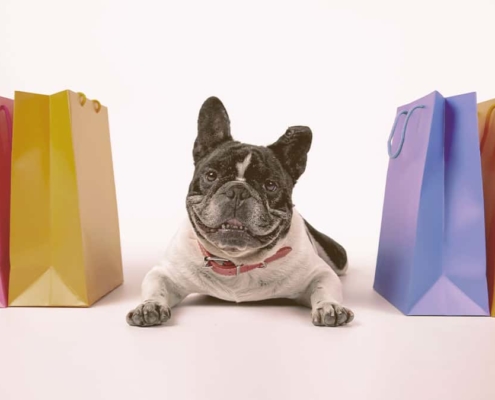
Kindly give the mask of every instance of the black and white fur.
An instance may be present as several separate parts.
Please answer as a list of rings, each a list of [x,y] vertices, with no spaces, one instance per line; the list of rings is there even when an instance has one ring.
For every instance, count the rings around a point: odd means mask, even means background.
[[[190,294],[197,293],[237,302],[256,301],[274,298],[290,298],[312,309],[312,322],[318,326],[340,326],[351,322],[354,316],[352,311],[342,306],[342,290],[339,276],[347,270],[347,255],[342,246],[318,231],[301,217],[292,204],[292,189],[306,168],[307,154],[311,146],[312,134],[310,128],[299,126],[289,128],[281,138],[270,146],[255,146],[234,141],[230,132],[230,122],[227,112],[219,99],[212,97],[205,101],[200,111],[198,122],[198,135],[194,144],[193,154],[195,169],[186,202],[188,217],[173,239],[162,262],[147,274],[142,285],[143,303],[127,314],[127,322],[134,326],[149,326],[162,324],[170,318],[172,308]],[[259,263],[274,254],[282,247],[289,246],[293,249],[288,255],[271,263],[265,268],[256,269],[236,276],[222,276],[204,266],[203,257],[198,241],[213,255],[231,260],[237,265]]]

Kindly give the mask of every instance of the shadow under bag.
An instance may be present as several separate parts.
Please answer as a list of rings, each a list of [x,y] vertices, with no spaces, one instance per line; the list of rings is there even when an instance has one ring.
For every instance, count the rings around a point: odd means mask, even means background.
[[[446,98],[442,97],[437,91],[408,105],[400,107],[389,139],[389,160],[374,289],[406,315],[489,315],[486,269],[484,206],[478,130],[476,95],[472,93]]]

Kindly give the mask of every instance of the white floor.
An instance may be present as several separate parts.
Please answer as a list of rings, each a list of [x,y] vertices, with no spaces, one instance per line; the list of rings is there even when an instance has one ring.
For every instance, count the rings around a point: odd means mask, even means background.
[[[0,400],[157,399],[210,399],[214,400],[275,399],[446,399],[493,400],[495,396],[495,318],[436,318],[404,317],[372,290],[373,263],[354,265],[345,279],[346,303],[357,313],[353,325],[343,328],[317,328],[312,325],[308,310],[283,301],[260,304],[236,305],[200,297],[192,297],[174,311],[171,323],[164,327],[143,329],[127,327],[125,313],[138,303],[140,281],[151,263],[126,262],[126,284],[89,309],[0,309]]]

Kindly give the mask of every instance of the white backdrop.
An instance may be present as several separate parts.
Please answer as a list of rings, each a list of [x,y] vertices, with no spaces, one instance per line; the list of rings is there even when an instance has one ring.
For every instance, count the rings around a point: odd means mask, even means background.
[[[214,393],[214,382],[208,382],[200,366],[210,370],[210,359],[194,358],[196,349],[186,342],[217,337],[210,318],[201,319],[204,333],[186,328],[194,318],[203,318],[203,308],[184,313],[177,329],[159,331],[125,330],[124,313],[137,302],[139,282],[151,263],[158,259],[185,214],[185,197],[193,169],[192,152],[198,110],[205,99],[214,94],[223,101],[231,117],[234,138],[256,144],[270,144],[294,124],[311,126],[314,136],[307,169],[295,189],[295,205],[311,223],[346,246],[351,256],[351,270],[368,272],[348,276],[349,282],[366,282],[355,290],[350,306],[357,306],[355,330],[324,333],[310,329],[310,318],[301,312],[295,322],[286,314],[283,327],[306,323],[303,335],[317,335],[305,345],[314,347],[298,362],[289,354],[296,338],[272,346],[261,327],[270,326],[283,337],[281,318],[261,320],[256,343],[247,338],[240,350],[246,359],[228,359],[227,352],[213,354],[240,369],[256,354],[270,354],[275,360],[297,363],[306,374],[301,380],[323,398],[352,390],[366,397],[368,385],[375,384],[374,398],[398,398],[423,388],[415,384],[403,391],[408,378],[429,381],[438,398],[453,398],[452,394],[482,399],[481,375],[488,386],[489,355],[483,344],[490,331],[471,329],[465,320],[402,319],[371,291],[371,277],[375,263],[388,158],[385,145],[398,106],[438,89],[444,96],[476,91],[480,101],[495,97],[495,1],[491,0],[348,0],[181,1],[119,0],[0,0],[0,96],[12,97],[15,90],[50,93],[66,89],[81,91],[109,108],[126,277],[125,288],[100,307],[76,314],[70,310],[56,311],[6,310],[0,316],[11,323],[10,335],[29,342],[22,359],[8,345],[4,348],[10,361],[17,359],[19,371],[31,364],[30,376],[39,385],[10,385],[11,393],[47,388],[51,378],[39,372],[43,360],[32,358],[35,350],[60,361],[58,373],[66,377],[59,388],[70,388],[74,378],[64,368],[62,352],[50,352],[49,345],[58,346],[63,331],[66,349],[72,352],[76,365],[92,365],[96,372],[75,368],[79,373],[107,377],[99,387],[109,399],[122,378],[135,383],[133,397],[153,392],[153,387],[140,384],[145,378],[162,379],[160,360],[169,360],[175,350],[174,364],[165,368],[184,371],[180,381],[169,378],[168,385],[190,384],[186,374],[192,364],[199,370],[193,379],[208,393]],[[301,398],[307,389],[290,392],[277,368],[256,377],[273,391],[265,398]],[[484,376],[458,362],[458,357],[484,353]],[[111,351],[110,359],[117,364],[123,348],[129,358],[108,376],[106,363],[94,366],[102,351]],[[368,374],[371,370],[394,372],[401,363],[410,365],[409,372],[389,381],[385,372],[380,381]],[[40,330],[36,321],[55,326],[40,339],[28,335],[23,327]],[[235,396],[236,384],[243,385],[242,377],[232,377],[219,400]],[[227,309],[229,320],[240,314],[256,319],[253,309]],[[355,360],[365,356],[359,367],[365,386],[354,386]],[[331,356],[310,360],[324,340]],[[333,376],[339,379],[336,385],[308,381],[310,377],[327,380],[334,365]],[[82,337],[81,325],[93,326],[96,317],[100,328]],[[454,385],[447,387],[435,374],[439,369],[449,376]],[[446,342],[439,339],[463,325],[466,329]],[[383,327],[403,320],[401,333],[389,327],[385,337]],[[421,338],[410,354],[401,352],[417,338]],[[179,335],[183,342],[163,340],[164,335]],[[423,376],[414,366],[426,359]],[[107,349],[93,345],[105,336]],[[403,342],[389,352],[394,340]],[[473,380],[466,386],[466,372]],[[357,353],[348,358],[351,346]],[[156,364],[149,364],[149,357],[155,357]],[[230,329],[225,319],[222,329]]]
[[[276,140],[290,124],[310,125],[315,135],[307,170],[295,190],[295,205],[308,220],[346,245],[354,262],[365,256],[372,268],[376,252],[387,163],[386,142],[397,106],[437,89],[446,96],[476,90],[480,99],[495,97],[495,54],[492,50],[495,2],[491,1],[314,1],[124,1],[41,1],[3,0],[0,4],[0,95],[12,96],[15,89],[49,94],[67,88],[87,93],[109,107],[124,256],[158,258],[185,213],[184,201],[192,170],[192,146],[196,132],[196,117],[203,100],[212,94],[221,98],[229,111],[235,138],[261,145]]]

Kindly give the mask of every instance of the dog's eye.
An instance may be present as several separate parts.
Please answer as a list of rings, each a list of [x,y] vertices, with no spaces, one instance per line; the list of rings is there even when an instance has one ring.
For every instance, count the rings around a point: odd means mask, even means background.
[[[274,192],[278,189],[278,184],[270,180],[267,180],[264,185],[264,186],[267,191]]]
[[[213,171],[210,171],[206,173],[206,179],[210,182],[212,182],[216,180],[217,178],[217,173]]]

